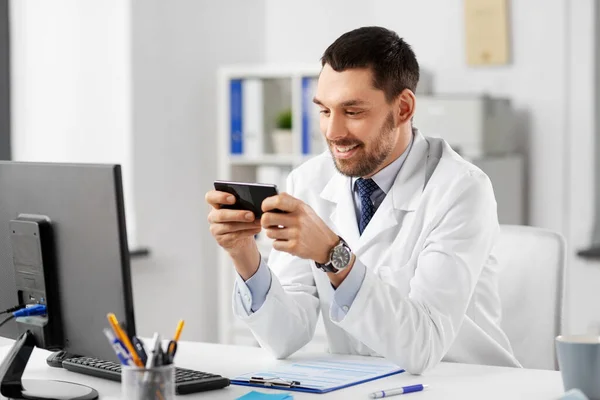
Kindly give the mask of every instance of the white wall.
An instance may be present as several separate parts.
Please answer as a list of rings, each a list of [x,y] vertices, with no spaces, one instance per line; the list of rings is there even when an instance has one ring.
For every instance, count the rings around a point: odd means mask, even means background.
[[[241,62],[262,62],[264,55],[264,1],[229,0],[216,2],[189,0],[168,1],[162,0],[133,1],[132,15],[133,27],[133,131],[135,191],[139,241],[151,249],[151,258],[133,263],[134,296],[138,331],[147,336],[157,329],[167,335],[174,329],[178,318],[186,318],[185,339],[217,341],[217,247],[209,232],[207,220],[208,209],[204,200],[205,192],[212,188],[212,181],[217,178],[216,97],[216,73],[218,65]]]
[[[12,0],[11,8],[13,155],[16,160],[80,162],[112,162],[123,164],[128,227],[133,234],[130,241],[150,248],[151,258],[132,261],[132,274],[137,327],[140,334],[149,335],[156,331],[169,335],[180,317],[186,319],[185,339],[217,340],[216,246],[209,233],[204,195],[216,177],[216,69],[218,65],[237,62],[261,62],[264,58],[264,2],[235,0],[212,2],[181,0],[174,2],[162,0]]]
[[[15,161],[102,162],[122,164],[130,242],[135,242],[135,215],[133,206],[131,163],[130,48],[129,33],[130,27],[129,2],[120,0],[55,0],[50,2],[43,0],[19,0],[10,2],[11,56],[12,156]]]
[[[570,251],[569,258],[570,327],[573,332],[593,331],[600,334],[600,300],[597,293],[600,282],[600,262],[582,259],[576,255],[576,251],[590,247],[594,222],[594,198],[595,172],[595,157],[600,157],[600,154],[593,154],[596,149],[594,139],[596,111],[600,100],[600,87],[597,83],[594,74],[600,65],[596,65],[595,52],[600,52],[600,39],[595,32],[600,32],[600,13],[594,6],[599,7],[597,2],[590,0],[571,2],[566,13],[570,34],[566,36],[569,44],[567,71],[569,79],[567,103],[566,155],[568,160],[567,169],[567,183],[565,190],[567,197],[567,221],[566,234],[569,240]]]
[[[569,306],[568,323],[576,331],[586,330],[590,323],[600,319],[600,304],[595,297],[595,288],[600,282],[600,270],[598,263],[586,263],[573,255],[577,248],[589,245],[590,235],[593,168],[591,102],[593,98],[592,51],[593,34],[591,28],[593,1],[543,0],[512,1],[510,13],[513,62],[507,66],[471,68],[465,63],[463,0],[374,0],[369,6],[357,0],[324,2],[316,0],[296,1],[266,0],[266,62],[316,62],[327,46],[345,31],[367,25],[381,25],[394,30],[412,45],[423,68],[434,74],[434,90],[438,93],[487,93],[498,96],[509,96],[521,116],[518,127],[521,138],[520,149],[529,150],[528,176],[529,188],[528,210],[530,224],[559,231],[567,237],[570,247],[570,292],[572,299]]]

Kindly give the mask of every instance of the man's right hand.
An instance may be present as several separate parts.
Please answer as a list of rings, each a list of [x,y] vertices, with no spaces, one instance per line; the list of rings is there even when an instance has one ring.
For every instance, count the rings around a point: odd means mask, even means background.
[[[259,266],[260,260],[260,254],[253,236],[261,231],[260,220],[255,220],[254,214],[249,211],[240,210],[222,209],[220,205],[235,204],[235,197],[228,193],[212,190],[207,193],[205,197],[207,202],[212,208],[208,215],[208,221],[210,225],[210,232],[216,240],[218,244],[228,252],[232,259],[238,273],[244,280],[248,280],[255,273]]]

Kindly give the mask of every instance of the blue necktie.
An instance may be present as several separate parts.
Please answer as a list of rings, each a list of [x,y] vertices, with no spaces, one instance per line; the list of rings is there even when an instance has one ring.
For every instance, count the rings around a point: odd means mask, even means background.
[[[373,216],[376,210],[372,200],[371,196],[375,190],[379,189],[378,185],[371,179],[367,179],[359,178],[356,182],[357,187],[361,202],[361,210],[359,224],[359,231],[361,235]]]

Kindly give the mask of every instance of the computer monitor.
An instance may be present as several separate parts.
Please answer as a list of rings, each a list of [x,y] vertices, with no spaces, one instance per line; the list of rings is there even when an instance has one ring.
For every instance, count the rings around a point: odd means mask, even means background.
[[[58,346],[50,344],[50,350],[61,350],[69,354],[92,357],[119,362],[103,333],[103,328],[108,326],[107,313],[112,312],[126,325],[126,332],[130,337],[135,335],[135,325],[121,175],[120,167],[115,165],[15,162],[0,162],[0,312],[18,304],[13,257],[11,222],[30,215],[48,217],[51,227],[55,254],[56,270],[55,280],[58,297],[55,304],[60,304],[60,329],[63,340]],[[13,321],[0,328],[0,336],[16,339],[20,334],[17,322]]]

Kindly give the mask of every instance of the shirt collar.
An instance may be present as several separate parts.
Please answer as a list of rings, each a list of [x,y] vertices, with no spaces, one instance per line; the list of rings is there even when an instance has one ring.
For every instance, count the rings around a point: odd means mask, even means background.
[[[399,157],[372,177],[373,180],[384,193],[387,194],[393,185],[394,182],[397,175],[405,161],[412,147],[414,139],[414,130],[412,136],[411,134],[411,139],[407,147],[400,157]],[[359,177],[352,177],[352,187],[354,190],[356,181]]]

